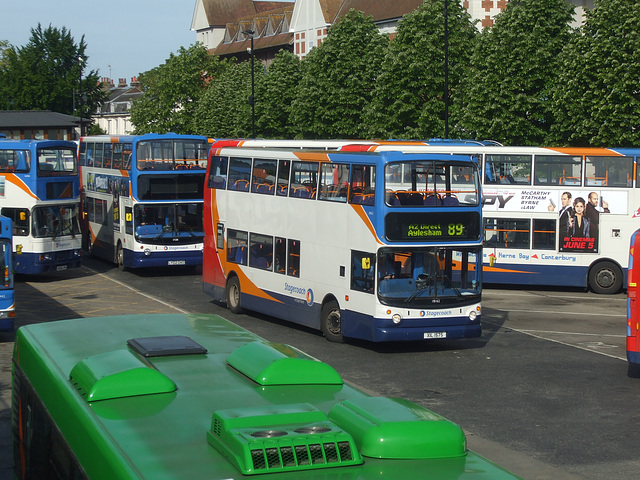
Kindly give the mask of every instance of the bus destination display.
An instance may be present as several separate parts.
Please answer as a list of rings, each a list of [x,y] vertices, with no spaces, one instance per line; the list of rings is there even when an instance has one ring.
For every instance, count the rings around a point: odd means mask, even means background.
[[[387,240],[394,241],[439,242],[453,240],[477,240],[480,235],[480,228],[478,214],[471,212],[458,212],[454,214],[443,212],[419,214],[402,212],[404,213],[390,213],[385,220],[385,228]]]

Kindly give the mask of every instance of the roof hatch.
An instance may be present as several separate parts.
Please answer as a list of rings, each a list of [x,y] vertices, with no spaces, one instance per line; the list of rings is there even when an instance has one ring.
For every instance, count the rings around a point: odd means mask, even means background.
[[[174,382],[163,374],[140,360],[128,350],[118,350],[88,357],[76,364],[70,372],[70,381],[82,396],[89,402],[102,400],[141,395],[173,392],[177,388]]]
[[[363,459],[357,451],[352,437],[329,420],[325,414],[309,404],[285,405],[222,410],[214,412],[210,430],[207,434],[208,442],[245,475],[314,469],[363,464]]]
[[[309,385],[313,384],[332,385],[342,385],[343,381],[335,369],[329,365],[304,356],[292,347],[282,344],[272,343],[252,342],[235,349],[227,358],[227,363],[234,368],[257,383],[264,386],[271,385]]]

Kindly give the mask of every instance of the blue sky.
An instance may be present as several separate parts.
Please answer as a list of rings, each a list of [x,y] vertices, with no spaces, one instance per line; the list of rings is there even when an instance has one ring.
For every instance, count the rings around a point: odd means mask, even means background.
[[[21,47],[28,43],[32,30],[39,22],[44,29],[50,25],[60,29],[66,26],[77,44],[84,35],[87,46],[88,70],[99,70],[100,77],[110,77],[117,83],[119,78],[126,78],[127,83],[134,76],[164,63],[171,53],[176,53],[181,46],[188,47],[196,42],[196,33],[190,29],[196,0],[111,0],[104,2],[93,0],[24,0],[7,2],[0,15],[0,40],[6,40],[14,46]]]

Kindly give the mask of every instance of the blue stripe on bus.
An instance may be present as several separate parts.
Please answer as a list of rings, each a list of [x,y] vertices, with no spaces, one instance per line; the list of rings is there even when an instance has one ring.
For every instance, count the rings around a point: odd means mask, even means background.
[[[492,269],[499,269],[503,271],[492,271],[487,269],[488,265],[483,264],[483,283],[497,283],[527,285],[573,286],[574,287],[586,287],[588,278],[588,266],[563,265],[545,265],[501,263],[493,265]]]

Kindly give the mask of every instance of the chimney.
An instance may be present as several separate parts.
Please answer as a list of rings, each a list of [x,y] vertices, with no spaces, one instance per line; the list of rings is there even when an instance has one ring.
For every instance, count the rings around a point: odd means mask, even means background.
[[[126,78],[119,78],[118,88],[124,87],[128,87],[127,86]]]
[[[133,87],[139,87],[140,85],[140,83],[138,77],[136,76],[137,77],[132,77],[131,80],[130,85]]]

